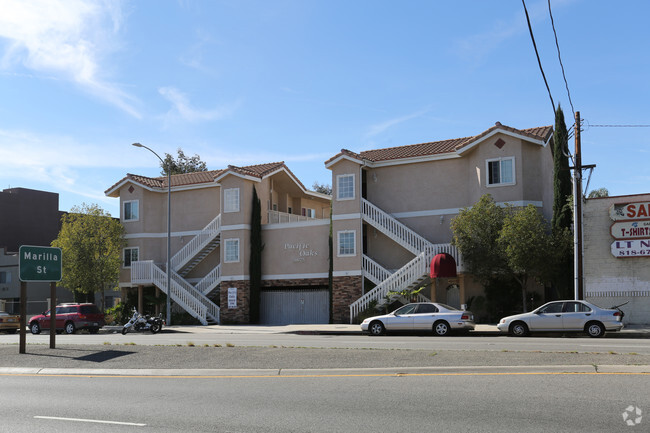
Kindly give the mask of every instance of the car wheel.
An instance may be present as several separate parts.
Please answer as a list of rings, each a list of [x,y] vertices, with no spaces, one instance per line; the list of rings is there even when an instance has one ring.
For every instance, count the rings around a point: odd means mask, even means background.
[[[153,323],[150,328],[152,334],[156,334],[156,333],[160,332],[161,328],[161,325],[157,324],[158,323]]]
[[[381,322],[377,321],[373,321],[369,326],[369,331],[370,335],[378,336],[379,335],[383,335],[385,332],[385,328],[384,326]]]
[[[30,330],[32,334],[40,334],[41,330],[41,329],[40,325],[36,322],[32,322],[30,325]]]
[[[89,331],[90,334],[97,334],[99,332],[99,328],[93,327],[94,328],[90,328]]]
[[[527,336],[529,334],[529,330],[526,324],[522,322],[514,322],[510,327],[510,333],[512,336],[519,337]]]
[[[450,332],[450,328],[449,324],[445,321],[439,321],[434,323],[433,327],[433,331],[436,336],[445,336],[449,334]]]
[[[76,330],[73,322],[67,322],[65,325],[64,330],[66,334],[74,334]]]
[[[591,337],[596,338],[604,336],[605,332],[605,328],[604,327],[601,323],[597,322],[590,322],[586,325],[585,329],[587,334]]]

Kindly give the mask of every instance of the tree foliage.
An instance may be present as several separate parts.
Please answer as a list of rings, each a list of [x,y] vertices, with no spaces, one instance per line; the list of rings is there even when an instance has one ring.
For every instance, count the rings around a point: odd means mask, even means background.
[[[562,109],[558,105],[555,118],[553,150],[554,166],[554,191],[553,214],[551,222],[553,239],[555,243],[562,243],[573,228],[573,187],[568,158],[568,134]],[[554,250],[555,252],[552,269],[553,274],[548,276],[553,298],[566,298],[570,292],[574,273],[573,251],[572,242],[568,248],[562,248]]]
[[[482,196],[474,206],[462,209],[456,218],[452,219],[451,226],[453,233],[452,244],[458,247],[471,274],[485,285],[498,274],[504,274],[508,271],[504,253],[500,244],[497,243],[505,215],[505,210],[497,205],[489,194]]]
[[[568,228],[572,227],[572,210],[571,203],[568,199],[572,194],[572,184],[568,161],[568,134],[562,109],[558,105],[555,120],[553,149],[554,169],[554,191],[553,214],[551,222],[553,230]]]
[[[260,299],[262,268],[262,250],[263,250],[261,222],[261,203],[254,186],[253,188],[252,208],[251,219],[251,235],[250,240],[251,246],[249,267],[250,283],[250,293],[249,314],[251,323],[259,323],[260,317]]]
[[[324,194],[328,195],[332,195],[332,187],[328,184],[321,184],[316,181],[315,181],[312,186],[313,191]]]
[[[521,289],[523,310],[526,311],[526,289],[529,277],[534,277],[539,283],[544,273],[543,269],[547,266],[550,249],[551,236],[547,234],[547,224],[533,204],[523,208],[507,212],[497,241],[505,255],[505,259],[511,275],[519,284]]]
[[[207,166],[205,162],[201,161],[200,157],[196,155],[189,157],[185,155],[181,148],[177,148],[177,156],[176,160],[171,154],[166,153],[163,161],[161,164],[161,175],[167,175],[168,168],[171,175],[182,174],[186,173],[208,171]]]
[[[60,284],[73,292],[76,301],[93,301],[95,292],[101,291],[102,295],[105,288],[117,286],[122,260],[121,255],[125,242],[123,237],[124,231],[123,226],[97,205],[88,205],[84,204],[80,207],[73,207],[70,213],[65,214],[62,218],[62,226],[57,238],[52,242],[52,246],[62,249],[62,280]]]
[[[495,287],[495,281],[505,281],[509,279],[516,281],[521,289],[523,310],[527,311],[526,290],[529,281],[533,279],[543,284],[551,280],[560,268],[565,253],[571,246],[570,230],[558,230],[556,235],[549,231],[549,225],[533,205],[522,208],[508,206],[504,208],[497,205],[489,194],[485,194],[473,207],[462,209],[457,217],[452,220],[451,226],[453,233],[452,244],[459,248],[469,272],[486,287]]]
[[[603,187],[604,188],[599,188],[591,191],[588,195],[588,198],[595,198],[608,197],[609,193],[608,189]]]

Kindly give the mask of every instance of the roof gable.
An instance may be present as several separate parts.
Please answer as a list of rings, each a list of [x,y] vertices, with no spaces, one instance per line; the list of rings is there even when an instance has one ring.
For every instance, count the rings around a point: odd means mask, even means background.
[[[552,126],[547,126],[525,129],[521,130],[503,125],[498,121],[493,127],[475,136],[451,139],[439,141],[364,151],[356,153],[343,148],[340,153],[325,162],[327,168],[344,159],[352,160],[361,163],[379,164],[389,162],[402,163],[433,159],[443,159],[451,157],[458,157],[467,150],[479,144],[488,138],[498,133],[503,133],[542,145],[546,144],[552,135],[553,130]]]

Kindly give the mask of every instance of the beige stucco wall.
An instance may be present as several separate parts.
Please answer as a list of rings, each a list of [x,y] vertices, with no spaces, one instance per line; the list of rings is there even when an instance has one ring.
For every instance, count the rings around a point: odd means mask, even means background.
[[[264,245],[262,261],[262,269],[263,279],[288,279],[313,277],[326,278],[329,267],[329,247],[328,243],[329,229],[329,220],[320,220],[289,224],[264,226],[262,234],[262,241]]]
[[[630,324],[650,324],[650,257],[634,257],[618,258],[612,255],[611,246],[615,239],[611,236],[610,228],[613,223],[609,216],[609,209],[611,205],[650,201],[650,193],[641,195],[608,197],[604,198],[587,199],[583,207],[584,243],[584,285],[585,299],[603,307],[610,307],[627,301],[631,302],[622,308],[626,315],[623,322]]]

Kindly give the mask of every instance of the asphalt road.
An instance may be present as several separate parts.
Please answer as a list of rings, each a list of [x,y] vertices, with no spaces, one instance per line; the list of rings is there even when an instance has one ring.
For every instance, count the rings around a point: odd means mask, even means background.
[[[616,375],[595,373],[568,374],[556,372],[538,373],[475,373],[443,373],[424,375],[324,375],[225,377],[185,377],[9,376],[1,377],[3,395],[2,430],[16,433],[42,431],[57,433],[74,431],[119,433],[144,431],[165,432],[353,432],[367,431],[390,432],[561,432],[614,432],[647,431],[650,424],[650,391],[643,376],[631,374]],[[626,419],[638,424],[628,427]],[[627,418],[622,416],[632,406]]]

